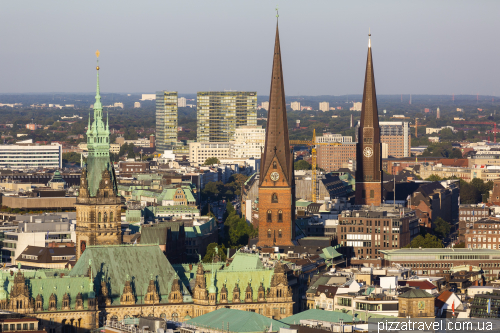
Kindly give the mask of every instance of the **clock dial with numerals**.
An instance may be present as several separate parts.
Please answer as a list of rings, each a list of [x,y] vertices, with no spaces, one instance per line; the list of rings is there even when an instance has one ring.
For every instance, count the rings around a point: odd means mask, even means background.
[[[277,172],[272,172],[270,176],[270,177],[272,181],[276,181],[279,180],[279,173]]]
[[[373,155],[373,149],[370,147],[366,147],[363,151],[364,156],[369,158],[370,157]]]

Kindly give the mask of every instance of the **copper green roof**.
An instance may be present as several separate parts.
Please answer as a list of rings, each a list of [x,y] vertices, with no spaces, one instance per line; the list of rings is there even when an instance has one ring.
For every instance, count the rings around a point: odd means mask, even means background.
[[[366,317],[368,314],[368,321],[369,319],[386,318],[397,318],[394,316],[392,316],[384,314],[371,313],[367,313],[364,311],[354,311],[355,321],[366,321]],[[352,310],[348,310],[350,311],[347,311],[347,314],[352,315]]]
[[[297,201],[296,202],[296,207],[305,207],[309,206],[312,202],[303,200],[302,199]]]
[[[265,269],[260,259],[258,254],[248,253],[243,253],[238,251],[233,255],[233,259],[230,265],[225,270],[232,271],[258,270]]]
[[[282,319],[281,321],[286,324],[299,324],[301,320],[315,320],[338,323],[342,319],[346,324],[353,321],[352,315],[347,314],[340,311],[328,311],[317,309],[310,309],[298,313],[289,317]]]
[[[244,333],[251,333],[256,332],[260,333],[268,331],[271,326],[273,332],[279,331],[280,328],[289,328],[289,325],[279,321],[271,319],[260,314],[254,312],[239,310],[224,308],[219,309],[189,320],[184,323],[214,330]]]
[[[336,249],[331,246],[327,247],[322,249],[323,253],[324,254],[326,259],[331,259],[335,258],[340,257],[343,255],[339,253],[338,253]]]
[[[119,299],[126,281],[127,274],[134,282],[134,291],[139,303],[141,303],[152,275],[159,289],[161,302],[166,302],[175,274],[173,267],[157,245],[121,245],[117,246],[88,246],[71,271],[69,276],[79,276],[88,273],[90,259],[92,266],[92,273],[95,280],[95,290],[99,292],[101,280],[107,281],[113,304],[119,304]]]

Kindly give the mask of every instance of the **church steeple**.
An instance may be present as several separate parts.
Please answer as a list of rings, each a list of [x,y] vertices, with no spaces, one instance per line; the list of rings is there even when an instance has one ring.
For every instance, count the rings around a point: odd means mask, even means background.
[[[273,60],[269,105],[267,121],[265,146],[262,156],[261,163],[259,189],[259,246],[292,246],[295,238],[295,189],[293,163],[293,157],[290,150],[282,66],[278,24],[277,23]]]
[[[382,193],[381,145],[380,136],[380,131],[373,66],[371,40],[371,34],[369,34],[368,49],[364,87],[360,125],[358,135],[358,141],[356,151],[356,191],[355,198],[356,204],[363,205],[380,205]]]
[[[281,168],[283,169],[284,177],[283,181],[287,182],[290,186],[293,177],[292,164],[289,140],[288,131],[284,86],[283,79],[281,55],[280,45],[278,24],[276,24],[276,31],[272,73],[268,117],[267,122],[265,146],[261,164],[261,175],[265,174],[271,166],[275,157]],[[262,184],[264,180],[261,176],[260,183]]]

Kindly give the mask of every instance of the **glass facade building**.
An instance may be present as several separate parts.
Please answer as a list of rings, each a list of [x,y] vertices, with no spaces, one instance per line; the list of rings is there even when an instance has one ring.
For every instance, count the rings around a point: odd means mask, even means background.
[[[235,129],[242,126],[257,126],[257,92],[229,91],[227,92],[198,92],[197,97],[197,142],[228,142],[234,140]]]
[[[162,152],[163,150],[170,149],[177,145],[178,112],[178,96],[177,92],[161,91],[156,93],[156,146],[158,151]]]

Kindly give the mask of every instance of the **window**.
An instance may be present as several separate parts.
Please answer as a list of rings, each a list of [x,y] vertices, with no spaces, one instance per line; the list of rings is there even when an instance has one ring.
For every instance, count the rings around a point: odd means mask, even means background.
[[[267,212],[267,222],[272,222],[272,212],[273,211],[269,210]]]
[[[282,210],[279,210],[278,213],[278,222],[283,222],[283,214]]]
[[[366,198],[366,190],[362,190],[362,197],[363,199]]]
[[[278,238],[282,238],[282,231],[283,230],[279,229],[278,236]]]
[[[370,198],[372,198],[373,200],[374,196],[374,190],[370,190]]]
[[[273,163],[273,169],[277,169],[277,164],[275,160]]]
[[[272,198],[272,203],[278,203],[278,197],[276,193],[273,193]]]
[[[269,238],[271,238],[271,229],[268,229],[267,236]]]
[[[101,214],[99,211],[98,216],[98,222],[101,222]]]

